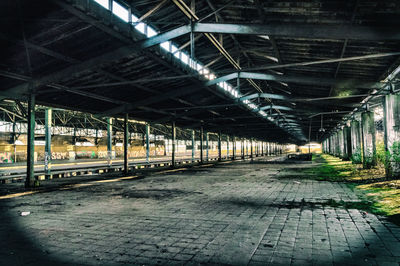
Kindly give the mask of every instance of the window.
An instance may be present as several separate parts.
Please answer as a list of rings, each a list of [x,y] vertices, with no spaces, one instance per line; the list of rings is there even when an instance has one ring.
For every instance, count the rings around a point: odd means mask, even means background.
[[[95,0],[95,2],[96,2],[102,6],[107,9],[109,9],[109,1],[107,0]]]
[[[162,48],[167,51],[169,52],[170,46],[170,42],[168,41],[166,42],[164,42],[160,44],[161,48]]]
[[[128,9],[124,7],[118,3],[114,1],[113,2],[113,6],[112,10],[113,14],[114,14],[123,20],[123,21],[128,22],[129,20],[129,14]]]

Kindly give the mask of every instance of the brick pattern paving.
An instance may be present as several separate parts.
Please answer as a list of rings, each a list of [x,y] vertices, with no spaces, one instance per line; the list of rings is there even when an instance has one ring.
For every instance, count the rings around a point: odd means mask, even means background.
[[[0,252],[0,265],[57,265],[61,264],[80,265],[112,265],[135,264],[193,265],[206,264],[244,265],[400,265],[400,228],[380,217],[354,209],[347,210],[322,204],[330,199],[356,202],[360,200],[345,184],[309,180],[302,178],[284,178],[287,173],[296,174],[296,166],[281,164],[249,163],[237,162],[210,168],[199,168],[168,174],[150,176],[145,179],[103,183],[67,190],[59,190],[0,201],[0,238],[2,242]],[[19,216],[20,211],[31,211],[29,216]]]

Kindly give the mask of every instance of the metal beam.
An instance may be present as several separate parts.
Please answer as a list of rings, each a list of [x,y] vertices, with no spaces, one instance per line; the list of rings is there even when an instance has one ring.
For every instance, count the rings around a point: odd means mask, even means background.
[[[210,81],[206,82],[206,85],[209,86],[217,84],[217,83],[235,79],[239,77],[239,78],[252,79],[265,80],[282,82],[289,83],[295,83],[312,85],[327,86],[346,84],[348,87],[355,88],[378,88],[382,87],[386,83],[378,82],[361,82],[357,80],[349,79],[341,79],[325,78],[305,76],[295,76],[267,74],[250,72],[235,72]]]
[[[272,64],[248,68],[244,68],[240,71],[252,71],[267,70],[287,68],[301,66],[306,66],[322,64],[336,63],[361,60],[378,58],[396,56],[396,55],[400,55],[400,52],[392,52],[388,53],[381,53],[364,55],[360,56],[344,57],[341,56],[340,58],[326,59],[313,61],[299,62],[294,63],[282,64],[270,65]],[[222,71],[217,71],[217,73],[229,73],[232,71],[230,70],[220,70]]]
[[[287,97],[282,95],[266,93],[254,93],[256,94],[252,94],[239,98],[240,101],[250,100],[256,98],[266,98],[273,99],[283,100],[287,100],[291,99]]]
[[[126,112],[128,112],[138,107],[141,107],[150,105],[154,104],[170,99],[190,94],[205,88],[203,88],[195,86],[194,87],[186,88],[188,87],[181,88],[162,94],[144,99],[131,104],[127,104],[110,109],[99,114],[98,115],[98,116],[102,116],[115,115],[125,111]]]
[[[193,27],[193,31],[197,33],[211,33],[230,34],[253,35],[272,35],[276,37],[308,38],[313,39],[339,39],[362,40],[400,40],[400,34],[396,28],[390,27],[363,26],[355,25],[316,25],[296,23],[279,23],[257,24],[239,24],[217,23],[194,23]]]

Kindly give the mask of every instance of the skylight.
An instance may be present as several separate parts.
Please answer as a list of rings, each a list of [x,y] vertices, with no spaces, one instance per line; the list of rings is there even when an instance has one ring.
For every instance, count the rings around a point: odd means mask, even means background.
[[[128,22],[129,20],[129,14],[128,9],[124,7],[120,4],[114,1],[113,0],[113,5],[112,10],[113,14],[114,14],[123,20],[123,21]]]
[[[109,1],[107,0],[93,0],[102,6],[107,9],[109,9]]]
[[[195,60],[182,50],[181,52],[177,46],[170,41],[167,41],[160,44],[160,47],[164,50],[172,54],[184,64],[189,66],[207,79],[212,80],[218,78],[215,74],[205,67],[199,62]],[[143,22],[140,22],[138,17],[131,13],[131,20],[136,30],[143,34],[148,38],[155,36],[158,34],[156,30],[150,26]],[[112,10],[113,14],[120,18],[125,22],[129,22],[129,13],[128,9],[121,4],[113,0],[112,5],[113,3]],[[236,89],[228,83],[226,81],[217,83],[217,87],[218,87],[228,95],[234,98],[241,98],[242,94]],[[242,102],[248,107],[253,110],[270,121],[274,121],[268,117],[266,112],[262,111],[258,111],[258,106],[248,100]],[[109,9],[109,0],[93,0],[98,4],[107,9]],[[273,61],[278,62],[277,58],[270,56],[265,56],[269,59]],[[262,38],[268,40],[270,36],[264,35],[258,35]],[[282,85],[287,86],[287,83],[280,82]]]

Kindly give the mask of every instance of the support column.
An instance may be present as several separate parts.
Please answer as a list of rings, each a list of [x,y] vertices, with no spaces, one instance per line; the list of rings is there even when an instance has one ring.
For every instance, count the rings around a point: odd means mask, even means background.
[[[172,143],[171,166],[174,167],[176,166],[175,156],[176,142],[176,133],[175,122],[172,122]]]
[[[128,118],[128,114],[126,113],[124,117],[124,174],[126,174],[127,175],[129,171],[128,160],[128,153],[129,135],[129,129]],[[147,127],[148,125],[146,123],[146,133],[147,131]]]
[[[204,138],[203,126],[201,126],[200,129],[200,163],[203,163],[204,161],[203,154]]]
[[[206,133],[206,160],[208,163],[209,159],[209,135],[207,131]]]
[[[387,154],[386,159],[388,163],[385,164],[386,170],[386,177],[391,178],[400,178],[400,94],[389,94],[384,97],[383,105],[384,107],[384,133],[385,150]]]
[[[107,121],[107,153],[108,165],[111,166],[112,164],[112,124],[113,120],[112,118],[108,118]]]
[[[334,144],[334,156],[339,157],[339,149],[338,136],[338,132],[335,132],[333,136]]]
[[[264,156],[264,143],[262,140],[261,145],[261,156]]]
[[[219,132],[218,135],[218,161],[221,161],[222,160],[221,149],[221,132]]]
[[[230,139],[229,141],[229,135],[227,135],[227,158],[229,161],[229,143]]]
[[[250,157],[252,161],[253,159],[253,140],[251,137],[250,142]]]
[[[192,163],[194,163],[195,157],[195,130],[192,130]]]
[[[367,169],[368,169],[376,165],[376,155],[375,130],[374,117],[374,113],[370,111],[365,111],[367,112],[362,113],[361,119],[362,119],[362,130],[363,152],[363,167]]]
[[[233,136],[233,153],[232,160],[235,160],[236,152],[236,138],[237,137]]]
[[[244,155],[244,140],[245,139],[241,138],[241,158],[244,159],[245,158]]]
[[[345,126],[343,130],[344,139],[345,147],[345,154],[344,159],[349,161],[352,155],[351,148],[351,131],[349,126]]]
[[[146,137],[145,135],[146,155],[146,163],[149,163],[150,149],[149,136],[150,138],[150,125],[147,123],[146,122],[145,133]]]
[[[52,109],[50,108],[46,108],[45,113],[45,153],[44,160],[45,164],[44,165],[45,175],[46,179],[50,179],[52,178],[51,171],[51,137],[52,117]]]
[[[34,94],[30,94],[28,100],[28,121],[27,144],[27,174],[25,183],[25,187],[34,187],[39,186],[39,182],[36,178],[35,180],[34,169],[34,150],[35,128],[35,96]]]
[[[360,125],[359,121],[355,120],[351,121],[350,133],[351,137],[351,151],[352,155],[351,158],[353,163],[362,163],[362,156],[361,152],[362,150],[360,132]]]
[[[344,153],[344,144],[343,129],[340,129],[338,132],[338,144],[339,152],[338,150],[339,156],[342,160],[343,159]]]

